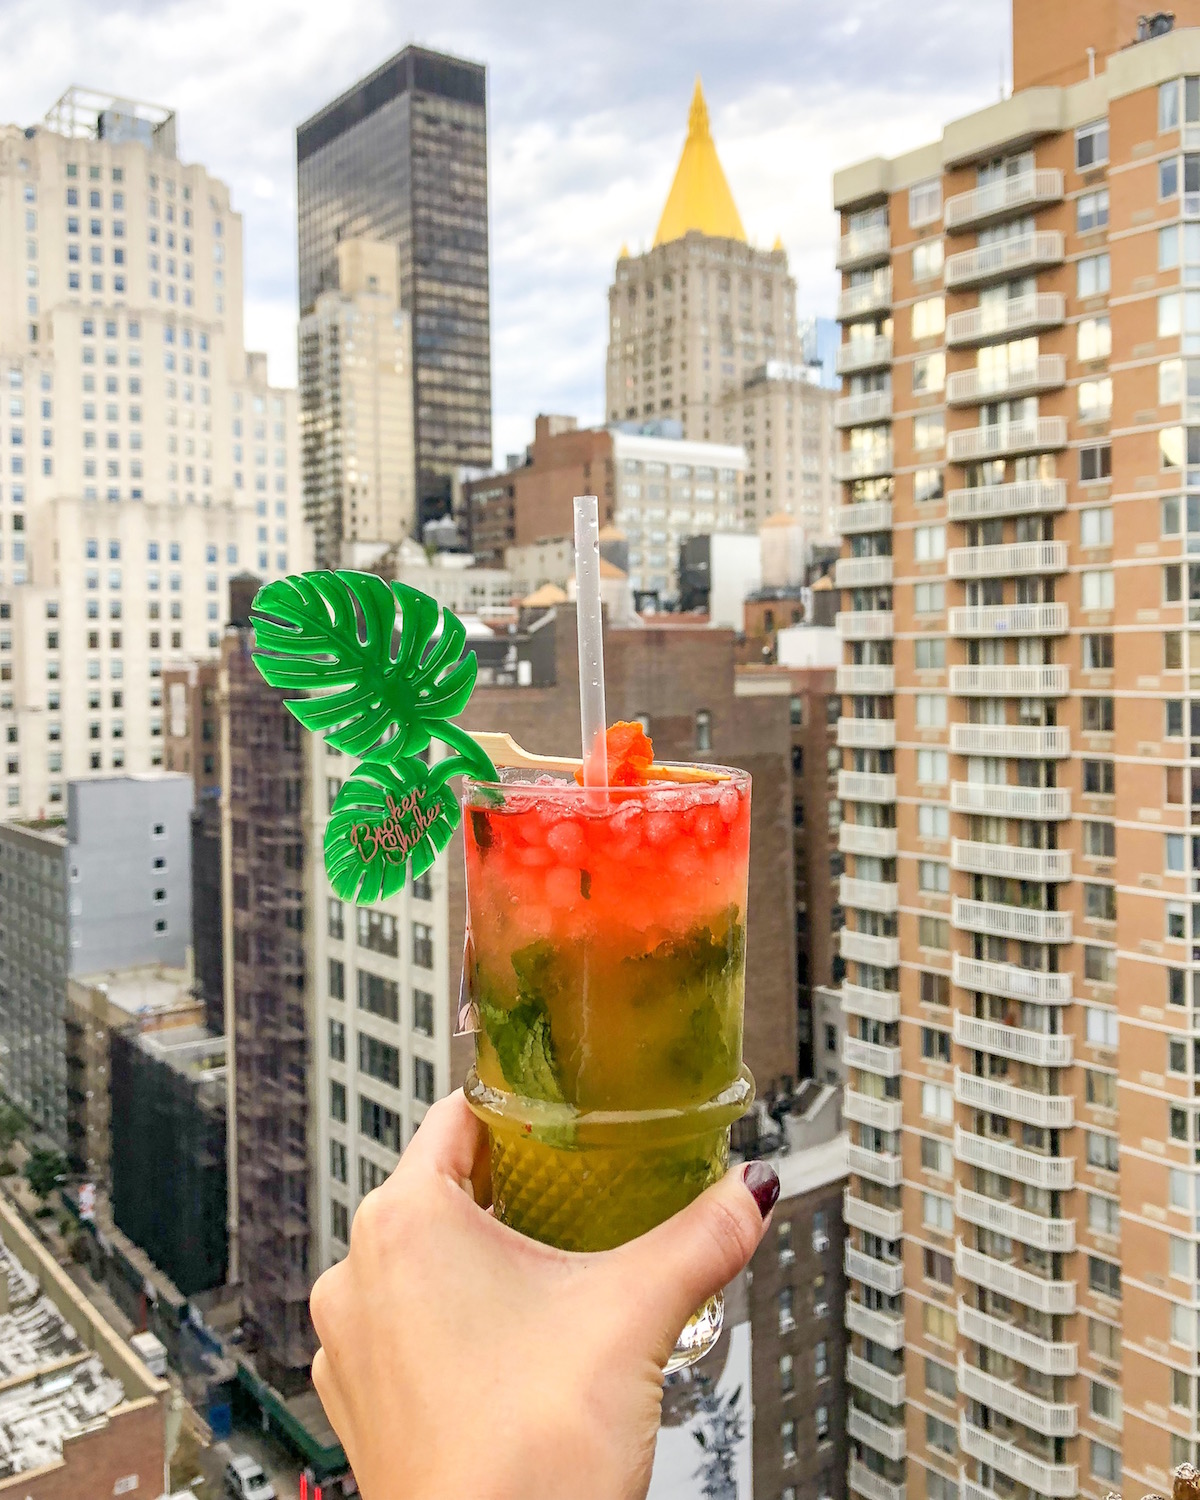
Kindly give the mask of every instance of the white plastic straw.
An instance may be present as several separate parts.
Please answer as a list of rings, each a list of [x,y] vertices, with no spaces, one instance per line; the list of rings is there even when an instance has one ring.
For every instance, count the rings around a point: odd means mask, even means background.
[[[607,784],[608,773],[607,760],[598,512],[598,497],[579,496],[574,498],[574,528],[576,575],[576,593],[583,773],[585,786],[604,788]]]

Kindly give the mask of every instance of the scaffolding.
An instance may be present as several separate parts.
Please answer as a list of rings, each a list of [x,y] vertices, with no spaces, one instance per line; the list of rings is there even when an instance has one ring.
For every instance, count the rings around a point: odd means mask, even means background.
[[[76,139],[105,140],[114,143],[137,141],[158,154],[173,157],[177,156],[176,113],[166,107],[72,85],[45,114],[45,124],[55,133]]]

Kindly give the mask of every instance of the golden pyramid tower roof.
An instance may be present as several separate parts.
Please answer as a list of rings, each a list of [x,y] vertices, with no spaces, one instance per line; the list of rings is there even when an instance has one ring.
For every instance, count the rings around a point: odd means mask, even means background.
[[[701,84],[697,77],[688,117],[688,133],[670,191],[654,237],[655,246],[681,238],[693,229],[709,236],[746,242],[746,235],[710,131],[708,111]]]

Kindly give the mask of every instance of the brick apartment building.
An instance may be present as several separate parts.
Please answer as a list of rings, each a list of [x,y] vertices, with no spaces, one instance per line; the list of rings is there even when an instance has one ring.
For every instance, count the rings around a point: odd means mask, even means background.
[[[1198,856],[1195,632],[1200,524],[1200,429],[1194,429],[1200,221],[1200,4],[1147,18],[1123,0],[1013,1],[1013,94],[947,126],[939,140],[893,159],[873,158],[838,173],[842,401],[842,693],[844,904],[846,1115],[851,1123],[851,1492],[868,1500],[1083,1496],[1165,1489],[1171,1465],[1197,1457],[1197,1146]]]

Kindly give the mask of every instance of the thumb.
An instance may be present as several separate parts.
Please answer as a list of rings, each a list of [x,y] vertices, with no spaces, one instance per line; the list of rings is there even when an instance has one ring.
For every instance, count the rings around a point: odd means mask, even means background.
[[[637,1239],[609,1253],[624,1297],[637,1304],[638,1325],[654,1335],[656,1356],[663,1362],[691,1314],[746,1267],[764,1235],[768,1217],[778,1198],[780,1185],[777,1173],[766,1161],[753,1161],[728,1172],[686,1208]]]

